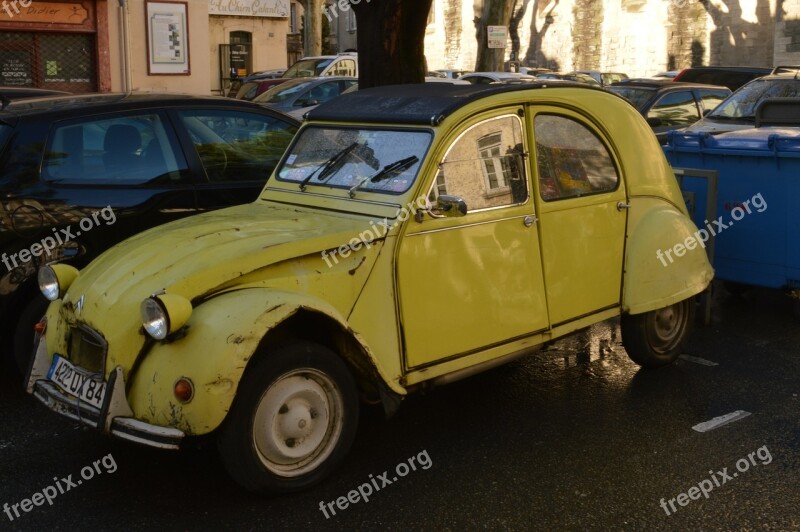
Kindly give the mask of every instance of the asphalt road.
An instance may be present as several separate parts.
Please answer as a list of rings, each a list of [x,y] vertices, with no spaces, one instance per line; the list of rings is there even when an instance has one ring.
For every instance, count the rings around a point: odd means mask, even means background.
[[[718,364],[711,366],[685,359],[657,371],[641,371],[626,358],[614,320],[560,342],[535,355],[453,385],[409,398],[395,417],[386,422],[373,412],[363,416],[354,448],[338,474],[310,492],[265,500],[242,491],[227,477],[210,441],[183,452],[158,451],[112,440],[46,410],[5,377],[0,377],[0,503],[12,505],[48,488],[65,491],[11,521],[5,512],[0,513],[0,530],[111,530],[180,529],[184,530],[331,529],[345,530],[584,529],[684,530],[693,529],[800,529],[800,323],[793,318],[788,300],[776,292],[760,290],[741,299],[718,292],[712,326],[696,328],[685,353]],[[326,517],[319,506],[337,499],[382,476],[391,482],[361,501]],[[696,432],[692,426],[741,409],[751,415],[707,432]],[[68,489],[62,478],[81,479],[82,472],[91,477]],[[412,456],[417,470],[403,468]]]

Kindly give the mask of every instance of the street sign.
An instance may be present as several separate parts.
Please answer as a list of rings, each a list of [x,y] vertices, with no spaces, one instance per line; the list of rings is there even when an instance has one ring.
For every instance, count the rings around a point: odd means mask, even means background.
[[[505,49],[508,38],[508,26],[488,26],[488,48],[498,48]]]

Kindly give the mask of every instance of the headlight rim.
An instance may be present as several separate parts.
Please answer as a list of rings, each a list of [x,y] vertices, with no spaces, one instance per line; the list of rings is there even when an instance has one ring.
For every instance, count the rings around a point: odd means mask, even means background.
[[[144,299],[140,305],[140,316],[142,320],[142,325],[146,333],[155,340],[164,340],[169,336],[171,328],[171,323],[168,311],[165,304],[159,299],[158,295],[153,295]],[[164,321],[163,335],[156,336],[147,326],[144,311],[144,306],[150,302],[154,303],[156,307],[160,312]]]

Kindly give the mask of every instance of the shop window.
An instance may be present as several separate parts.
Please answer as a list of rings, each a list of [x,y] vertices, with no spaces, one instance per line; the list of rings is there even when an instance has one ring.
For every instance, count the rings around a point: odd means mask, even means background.
[[[537,115],[534,121],[535,127],[537,165],[539,176],[540,196],[547,201],[615,191],[619,183],[619,178],[614,164],[609,152],[597,136],[584,125],[570,118],[552,115]]]
[[[25,86],[79,93],[93,92],[97,90],[97,82],[95,58],[95,37],[91,34],[72,34],[17,32],[0,32],[0,85]]]
[[[354,10],[350,9],[347,13],[345,21],[346,27],[346,31],[351,32],[355,32],[357,29],[356,16]]]

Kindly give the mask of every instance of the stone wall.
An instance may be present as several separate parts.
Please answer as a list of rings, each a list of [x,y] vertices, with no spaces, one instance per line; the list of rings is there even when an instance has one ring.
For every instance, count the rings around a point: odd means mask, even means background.
[[[517,0],[517,9],[524,5],[526,12],[518,28],[521,43],[519,56],[523,65],[548,67],[566,71],[575,69],[625,72],[631,76],[646,76],[661,71],[704,65],[739,65],[771,67],[777,64],[800,64],[800,0]],[[473,69],[477,50],[473,23],[474,7],[481,0],[435,0],[437,17],[426,35],[426,53],[430,68]],[[510,41],[506,53],[512,50]]]

